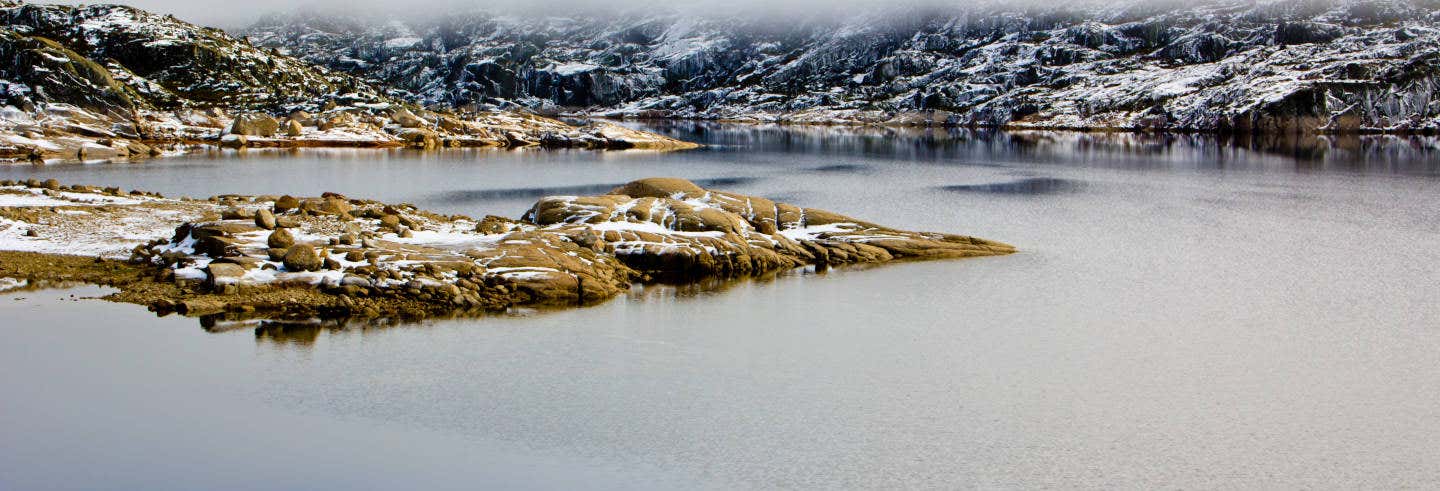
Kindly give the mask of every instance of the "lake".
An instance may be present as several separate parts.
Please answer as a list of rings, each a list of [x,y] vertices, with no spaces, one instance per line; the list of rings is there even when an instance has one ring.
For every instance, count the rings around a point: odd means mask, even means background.
[[[648,488],[1335,487],[1440,487],[1440,306],[1440,141],[1425,137],[1218,139],[1213,137],[637,123],[641,127],[714,146],[683,153],[498,150],[411,151],[337,150],[215,152],[134,164],[17,164],[0,167],[0,179],[49,178],[201,197],[224,193],[342,193],[453,213],[518,217],[542,194],[592,194],[642,176],[682,176],[708,186],[831,210],[895,227],[969,234],[1014,244],[1022,251],[1011,256],[853,268],[692,287],[652,286],[595,307],[388,326],[211,325],[93,299],[105,290],[89,287],[0,293],[0,489]]]

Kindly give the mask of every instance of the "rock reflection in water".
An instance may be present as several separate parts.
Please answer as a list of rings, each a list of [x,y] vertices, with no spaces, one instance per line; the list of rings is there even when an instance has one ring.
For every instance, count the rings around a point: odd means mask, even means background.
[[[208,333],[219,334],[253,330],[256,343],[265,346],[292,348],[305,350],[314,346],[323,335],[362,332],[382,332],[397,328],[423,328],[436,322],[476,320],[498,323],[511,319],[541,315],[568,309],[559,307],[520,307],[501,312],[475,313],[463,313],[445,317],[411,318],[360,318],[356,317],[279,320],[246,317],[244,313],[223,313],[198,317],[200,327]],[[835,272],[868,270],[876,265],[861,264],[817,270],[814,265],[752,277],[736,279],[708,278],[694,283],[669,283],[659,282],[634,285],[621,301],[644,302],[681,302],[695,300],[704,301],[704,297],[722,294],[736,288],[780,281],[801,281]],[[580,308],[593,307],[602,303]]]
[[[550,196],[582,196],[601,195],[625,184],[623,181],[610,183],[561,186],[531,187],[449,191],[433,194],[425,201],[445,205],[462,205],[478,203],[494,200],[532,198],[538,198]],[[726,178],[697,179],[691,180],[702,188],[738,186],[752,183],[759,179],[754,177],[728,177]]]
[[[1054,178],[1023,178],[1017,180],[995,183],[948,185],[940,188],[944,190],[955,192],[978,192],[985,193],[1031,195],[1050,194],[1078,191],[1083,185],[1080,181]]]
[[[852,164],[837,164],[835,165],[830,165],[813,168],[811,171],[825,173],[858,173],[867,169],[867,166]]]
[[[288,320],[248,319],[227,318],[223,315],[204,316],[199,319],[201,327],[207,332],[219,334],[252,329],[257,344],[305,348],[312,347],[319,339],[322,332],[358,332],[387,329],[400,326],[413,325],[421,325],[426,319],[414,319],[382,318],[374,319],[344,318]]]
[[[646,121],[628,123],[647,130],[712,145],[718,150],[829,154],[839,157],[862,155],[870,157],[915,160],[963,159],[967,165],[991,165],[1019,159],[1046,162],[1103,167],[1149,168],[1232,168],[1289,166],[1301,171],[1328,169],[1409,174],[1440,174],[1440,137],[1421,135],[1335,135],[1251,134],[1231,135],[1152,133],[1042,131],[1002,131],[982,129],[930,127],[751,125],[689,121]]]

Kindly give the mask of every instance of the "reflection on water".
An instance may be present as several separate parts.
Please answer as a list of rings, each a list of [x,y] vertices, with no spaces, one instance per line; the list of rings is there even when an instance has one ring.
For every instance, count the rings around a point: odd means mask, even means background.
[[[26,301],[0,300],[0,394],[0,431],[0,488],[209,489],[219,476],[251,489],[405,487],[473,488],[476,481],[507,488],[1427,488],[1439,487],[1440,391],[1440,313],[1432,294],[1440,271],[1440,183],[1434,138],[1370,137],[1287,139],[868,128],[756,127],[670,122],[664,131],[720,146],[680,153],[493,151],[295,153],[234,159],[164,159],[141,165],[0,166],[4,178],[48,178],[202,196],[225,192],[306,194],[334,191],[455,213],[517,215],[533,204],[533,195],[445,203],[446,192],[611,185],[650,175],[733,180],[721,187],[913,229],[971,234],[1015,244],[1021,252],[1005,257],[892,264],[838,274],[796,274],[765,280],[646,287],[598,306],[417,323],[246,323],[218,318],[203,332],[192,319],[158,318],[134,306],[60,299],[25,291]]]
[[[973,184],[962,184],[941,186],[942,190],[957,192],[975,192],[1005,194],[1045,194],[1076,191],[1084,184],[1079,181],[1055,178],[1023,178],[1004,182]]]
[[[857,173],[866,170],[867,166],[852,164],[836,164],[812,168],[811,171],[827,173]]]
[[[615,188],[618,184],[602,184],[567,186],[472,190],[449,191],[433,195],[432,200],[452,204],[465,204],[500,199],[529,198],[537,198],[546,196],[585,195],[603,194]]]
[[[613,183],[576,185],[570,186],[558,186],[448,191],[435,194],[425,201],[442,203],[449,205],[464,205],[496,200],[505,200],[523,198],[534,199],[549,196],[577,196],[605,194],[618,187],[623,186],[623,181]],[[692,180],[701,187],[714,188],[729,187],[747,184],[758,179],[754,177],[727,177],[725,178],[696,179]]]
[[[441,321],[480,321],[551,314],[576,308],[588,307],[516,307],[503,312],[473,312],[424,318],[366,318],[348,317],[277,320],[258,318],[246,313],[223,313],[200,316],[196,319],[203,331],[214,334],[223,334],[245,330],[253,330],[256,343],[263,345],[282,345],[292,348],[305,349],[312,346],[326,333],[371,332],[378,333],[397,327],[423,327]],[[704,301],[704,297],[718,295],[736,287],[761,285],[783,280],[797,282],[813,276],[867,270],[877,265],[853,265],[817,271],[816,266],[809,266],[744,278],[709,278],[687,283],[635,283],[620,301],[627,302],[666,303],[681,301]],[[157,317],[167,317],[171,313],[157,313]],[[804,285],[789,285],[800,289]]]
[[[1296,170],[1328,169],[1416,174],[1440,173],[1440,137],[1419,135],[1233,135],[1031,131],[1005,131],[959,128],[940,128],[761,125],[747,125],[686,121],[649,121],[631,124],[676,137],[703,141],[725,150],[798,152],[926,160],[969,157],[979,161],[1019,159],[1105,166],[1154,167],[1189,165],[1214,168],[1292,165]]]

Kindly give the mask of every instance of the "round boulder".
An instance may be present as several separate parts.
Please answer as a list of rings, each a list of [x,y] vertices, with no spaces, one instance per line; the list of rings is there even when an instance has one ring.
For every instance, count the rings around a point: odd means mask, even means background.
[[[267,245],[271,248],[282,249],[291,247],[296,242],[293,236],[287,229],[281,228],[271,233],[267,239]]]
[[[278,225],[274,214],[269,210],[261,208],[256,211],[254,215],[254,219],[256,226],[269,230],[275,229]]]
[[[643,197],[666,198],[673,197],[677,194],[682,193],[692,196],[697,196],[703,194],[704,190],[692,182],[679,178],[650,178],[633,181],[613,190],[608,194],[625,195],[638,198]]]
[[[291,272],[310,271],[317,271],[323,268],[324,262],[313,247],[301,245],[289,248],[282,261],[286,270]]]
[[[287,195],[281,197],[274,202],[273,210],[277,213],[281,213],[295,209],[300,206],[300,202],[297,198]]]

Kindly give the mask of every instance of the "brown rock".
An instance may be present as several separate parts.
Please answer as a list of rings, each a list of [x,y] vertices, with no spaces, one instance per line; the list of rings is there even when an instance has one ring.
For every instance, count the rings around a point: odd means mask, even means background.
[[[289,248],[296,242],[293,236],[287,229],[281,228],[271,233],[267,239],[267,245],[271,248],[282,249]]]
[[[487,215],[481,221],[476,224],[475,231],[484,234],[496,234],[508,232],[514,225],[512,220],[494,215]]]
[[[196,251],[213,258],[217,258],[235,255],[239,254],[239,248],[243,246],[246,242],[227,236],[213,235],[197,237],[195,248]]]
[[[299,200],[292,196],[286,195],[277,199],[274,203],[273,208],[275,213],[281,213],[299,208],[300,204]]]
[[[396,133],[396,136],[408,143],[410,146],[418,148],[435,148],[439,147],[441,142],[436,134],[432,131],[421,128],[406,128]]]
[[[274,136],[279,129],[279,122],[269,115],[256,113],[250,113],[246,114],[241,114],[236,116],[229,130],[229,134],[249,136],[268,137]]]
[[[127,154],[132,157],[143,157],[159,155],[160,151],[157,149],[143,143],[137,142],[128,142],[126,145]]]
[[[269,230],[275,229],[278,225],[274,214],[269,210],[261,208],[257,210],[253,217],[256,225],[261,228]]]
[[[648,178],[631,182],[612,190],[609,194],[624,195],[635,197],[669,198],[678,193],[684,193],[688,195],[699,195],[704,193],[704,189],[687,180],[679,178]]]
[[[325,199],[320,205],[319,210],[325,213],[337,215],[348,216],[353,207],[345,200],[338,198],[332,197]]]
[[[207,277],[207,282],[212,286],[217,284],[236,281],[243,277],[246,271],[245,267],[239,264],[229,263],[212,263],[206,267]]]
[[[308,112],[301,110],[297,110],[289,113],[289,120],[297,123],[303,126],[316,126],[316,118]]]
[[[289,248],[282,261],[287,271],[295,272],[306,271],[318,271],[325,265],[319,255],[313,247],[301,245]]]
[[[407,109],[402,108],[395,111],[391,117],[392,121],[401,126],[407,128],[418,128],[427,126],[426,122]]]

